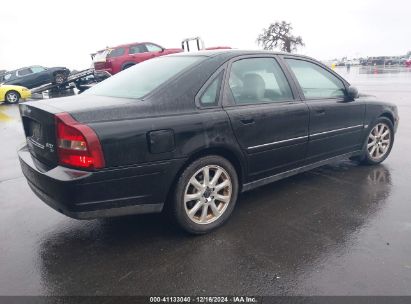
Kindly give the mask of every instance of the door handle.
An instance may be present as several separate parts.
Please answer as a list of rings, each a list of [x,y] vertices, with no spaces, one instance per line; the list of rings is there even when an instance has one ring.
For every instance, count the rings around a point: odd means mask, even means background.
[[[241,121],[241,123],[245,125],[248,125],[256,123],[254,122],[256,121],[252,118],[243,118],[239,120]]]
[[[315,114],[318,115],[324,115],[325,113],[325,109],[317,109],[319,110],[315,110]]]

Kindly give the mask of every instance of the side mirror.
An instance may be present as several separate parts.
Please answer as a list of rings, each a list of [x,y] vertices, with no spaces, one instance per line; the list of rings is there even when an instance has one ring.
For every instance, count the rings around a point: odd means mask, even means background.
[[[160,53],[163,53],[165,50],[166,49],[162,47],[160,51]]]
[[[358,89],[357,88],[353,86],[349,86],[349,88],[347,90],[347,97],[349,101],[352,101],[359,97]]]

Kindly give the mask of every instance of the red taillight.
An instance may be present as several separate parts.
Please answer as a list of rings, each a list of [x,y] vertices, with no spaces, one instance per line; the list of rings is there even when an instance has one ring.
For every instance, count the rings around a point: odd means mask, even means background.
[[[112,68],[112,63],[110,59],[108,58],[107,57],[105,64],[105,68],[107,69]]]
[[[57,147],[58,155],[60,164],[75,167],[93,169],[99,169],[104,167],[105,165],[103,154],[99,140],[95,132],[88,126],[78,122],[67,113],[56,114],[56,125]]]

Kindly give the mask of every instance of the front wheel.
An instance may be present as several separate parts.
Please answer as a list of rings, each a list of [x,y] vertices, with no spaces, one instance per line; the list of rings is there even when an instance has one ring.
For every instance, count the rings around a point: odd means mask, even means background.
[[[19,102],[20,98],[20,94],[16,91],[12,90],[13,91],[8,91],[5,96],[5,102],[10,104],[14,104]]]
[[[195,161],[185,169],[178,180],[174,194],[173,209],[175,217],[178,223],[182,228],[190,233],[197,234],[204,234],[222,225],[230,216],[235,206],[238,194],[238,177],[236,171],[231,163],[227,160],[219,156],[206,156]]]
[[[363,154],[361,158],[361,163],[369,165],[373,165],[378,164],[384,161],[388,156],[391,151],[393,145],[394,139],[394,130],[392,122],[388,119],[384,117],[379,117],[373,126],[365,141],[363,149]]]

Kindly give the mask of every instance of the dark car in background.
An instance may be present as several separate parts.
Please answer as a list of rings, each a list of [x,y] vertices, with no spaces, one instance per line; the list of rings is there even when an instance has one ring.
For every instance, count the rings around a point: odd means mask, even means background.
[[[96,71],[104,71],[113,75],[134,65],[149,59],[170,54],[182,52],[184,50],[177,48],[167,49],[157,44],[150,42],[137,43],[125,44],[105,49],[91,55],[93,60],[93,65]]]
[[[64,67],[56,67],[48,68],[40,66],[29,66],[31,67],[26,67],[16,70],[5,73],[2,77],[1,83],[9,85],[16,85],[25,87],[31,89],[46,84],[50,83],[59,84],[63,84],[67,79],[70,73],[70,70]]]
[[[307,57],[281,53],[231,50],[227,51],[204,51],[170,55],[143,62],[96,85],[79,96],[60,99],[58,103],[48,100],[20,104],[20,112],[28,144],[18,151],[23,172],[32,190],[51,207],[68,216],[83,219],[153,212],[169,210],[181,227],[192,233],[204,233],[222,225],[232,213],[239,193],[345,158],[355,158],[363,164],[378,164],[385,160],[391,151],[399,119],[396,106],[389,103],[373,101],[366,97],[359,97],[357,90],[339,75],[317,61]]]

